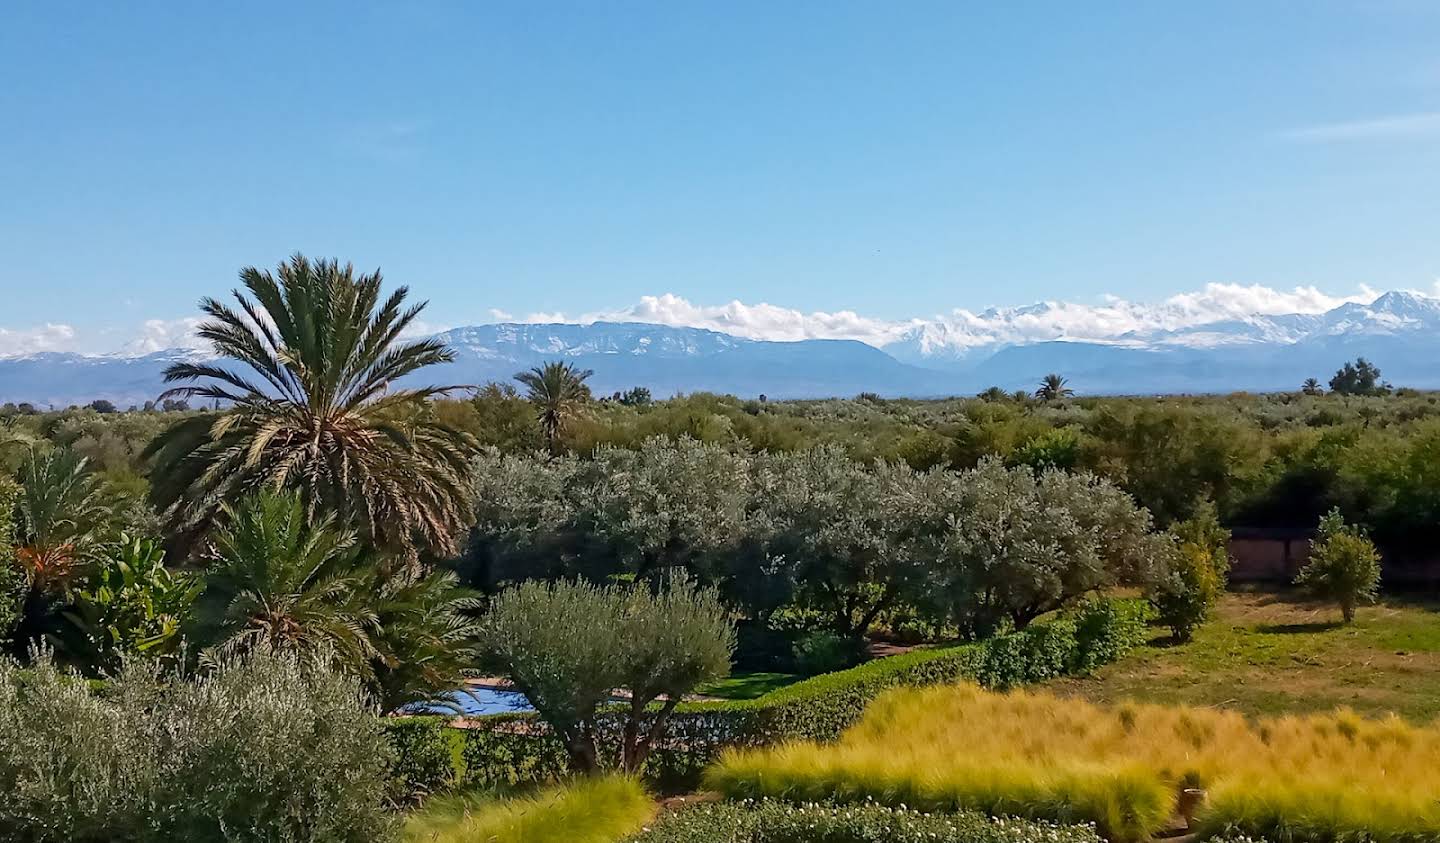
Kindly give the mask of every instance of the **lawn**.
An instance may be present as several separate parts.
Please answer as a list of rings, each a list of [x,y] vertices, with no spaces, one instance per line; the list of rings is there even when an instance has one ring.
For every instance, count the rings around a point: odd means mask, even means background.
[[[1341,625],[1338,608],[1302,602],[1292,594],[1236,593],[1225,596],[1215,617],[1186,645],[1170,645],[1163,637],[1088,678],[1057,680],[1049,689],[1103,703],[1129,699],[1148,702],[1210,706],[1254,715],[1327,711],[1343,705],[1370,716],[1394,712],[1416,722],[1431,722],[1440,712],[1440,605],[1392,600],[1361,608],[1353,625]]]
[[[797,674],[766,672],[749,672],[747,673],[734,673],[727,678],[698,687],[695,693],[706,696],[731,700],[754,699],[773,691],[800,681],[806,677]]]

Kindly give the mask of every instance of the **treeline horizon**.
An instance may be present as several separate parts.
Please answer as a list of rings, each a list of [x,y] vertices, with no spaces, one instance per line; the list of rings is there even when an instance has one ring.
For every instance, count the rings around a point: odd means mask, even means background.
[[[1329,509],[1339,507],[1351,521],[1367,526],[1386,549],[1409,553],[1440,538],[1440,393],[1403,389],[1380,395],[1282,393],[1211,396],[1082,396],[1043,400],[1026,393],[989,392],[977,397],[937,399],[888,399],[873,395],[830,399],[768,400],[702,393],[655,400],[644,389],[598,398],[584,395],[552,442],[528,398],[511,384],[491,383],[467,397],[437,398],[426,405],[439,422],[473,435],[481,445],[511,454],[551,449],[584,457],[602,446],[636,448],[650,438],[682,439],[762,452],[837,446],[858,462],[899,462],[916,469],[971,470],[987,457],[1016,465],[1090,472],[1114,481],[1165,526],[1189,518],[1204,501],[1212,501],[1226,526],[1312,528]],[[214,411],[172,406],[155,410],[103,412],[88,408],[30,412],[0,405],[0,458],[10,470],[28,446],[49,443],[73,448],[100,470],[121,494],[142,499],[148,491],[146,448],[176,413],[202,414]]]

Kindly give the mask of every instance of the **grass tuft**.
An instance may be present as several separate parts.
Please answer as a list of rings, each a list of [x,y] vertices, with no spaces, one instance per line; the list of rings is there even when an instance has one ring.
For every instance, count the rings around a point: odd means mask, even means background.
[[[639,832],[653,815],[655,806],[641,785],[633,779],[620,776],[580,780],[547,789],[528,797],[498,798],[480,794],[457,795],[434,799],[407,819],[403,836],[406,843],[608,843]]]

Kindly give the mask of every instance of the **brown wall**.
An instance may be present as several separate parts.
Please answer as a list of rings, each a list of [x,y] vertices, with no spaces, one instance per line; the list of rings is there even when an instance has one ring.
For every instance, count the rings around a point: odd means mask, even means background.
[[[1291,582],[1308,556],[1310,543],[1306,538],[1273,538],[1242,537],[1230,539],[1229,550],[1231,558],[1230,582]]]

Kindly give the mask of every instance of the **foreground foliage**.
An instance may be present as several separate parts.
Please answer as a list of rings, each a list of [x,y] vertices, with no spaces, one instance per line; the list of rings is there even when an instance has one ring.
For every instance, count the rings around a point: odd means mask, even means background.
[[[0,661],[0,835],[18,843],[208,843],[212,841],[365,843],[389,838],[393,824],[385,809],[390,749],[358,685],[299,657],[261,653],[244,660],[223,662],[213,673],[188,681],[148,663],[128,665],[100,696],[83,681],[59,671],[44,654],[29,671]]]
[[[643,787],[633,779],[618,776],[582,779],[548,788],[530,797],[500,798],[486,794],[438,797],[406,820],[403,838],[408,843],[611,843],[637,832],[654,814],[654,806]]]
[[[1224,592],[1229,565],[1228,547],[1229,531],[1220,526],[1213,505],[1205,504],[1191,518],[1173,527],[1178,542],[1170,569],[1162,573],[1151,586],[1150,598],[1157,611],[1158,619],[1172,630],[1176,642],[1187,642],[1211,615],[1214,606]]]
[[[1380,841],[1430,840],[1440,836],[1440,808],[1432,798],[1437,785],[1432,759],[1440,747],[1440,730],[1410,726],[1395,718],[1371,722],[1344,710],[1333,715],[1271,718],[1252,723],[1239,714],[1202,709],[1131,704],[1108,709],[1044,694],[1000,694],[959,686],[893,693],[878,700],[838,745],[794,744],[767,751],[731,754],[707,776],[708,783],[733,797],[772,797],[793,800],[874,800],[932,810],[976,809],[992,814],[1092,821],[1111,840],[1141,840],[1161,828],[1173,812],[1179,787],[1204,787],[1210,798],[1197,817],[1206,831],[1236,831],[1281,840],[1330,841],[1361,839]]]
[[[834,805],[819,803],[793,804],[776,800],[747,800],[699,805],[664,814],[645,832],[631,839],[631,843],[899,843],[903,841],[932,841],[936,843],[1100,843],[1093,827],[988,817],[974,813],[926,813],[918,810],[874,804]]]

